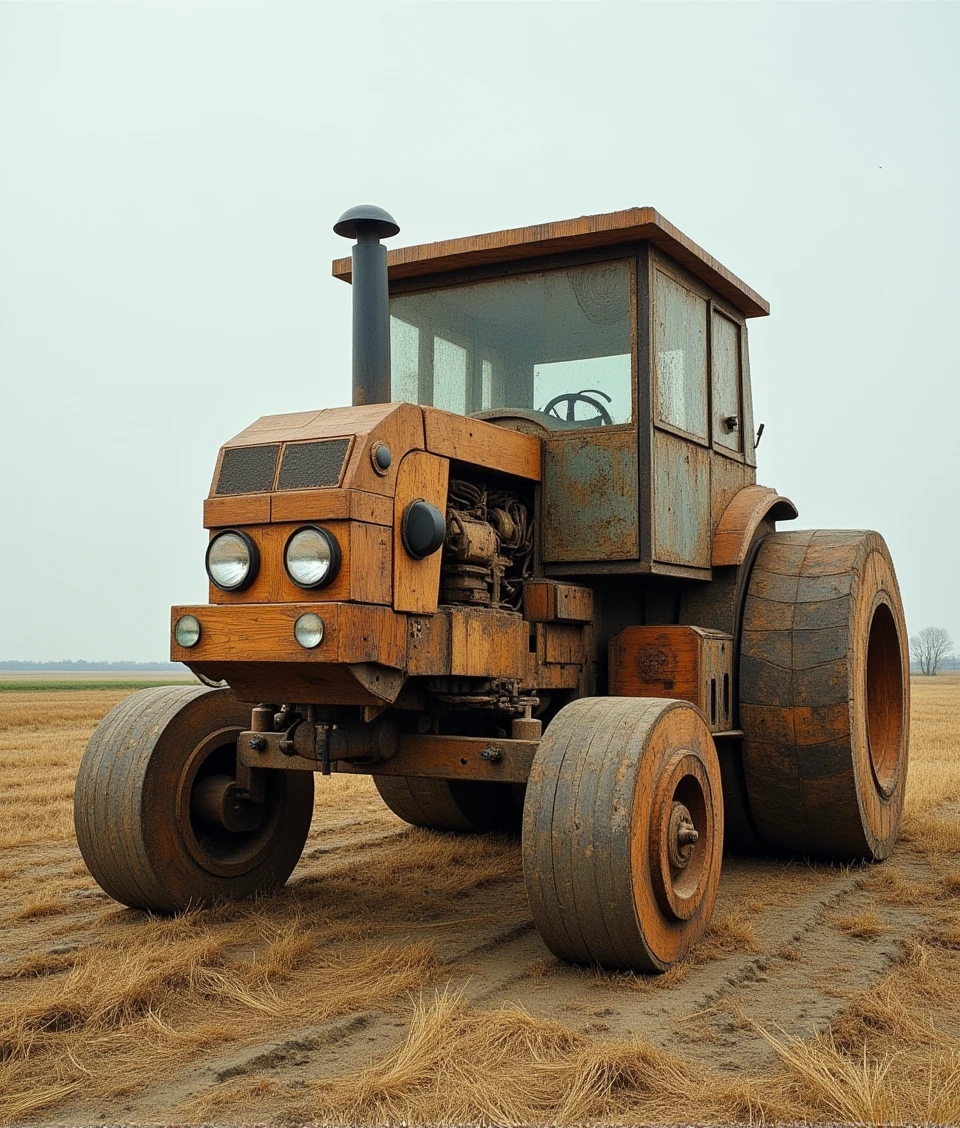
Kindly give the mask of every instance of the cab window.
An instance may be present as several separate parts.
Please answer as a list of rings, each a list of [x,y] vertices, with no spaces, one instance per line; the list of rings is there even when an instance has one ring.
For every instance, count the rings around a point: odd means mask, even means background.
[[[566,268],[391,297],[392,399],[431,405],[464,414],[499,408],[518,408],[554,429],[576,429],[631,422],[633,407],[633,365],[631,347],[632,259]]]
[[[719,311],[713,310],[712,324],[713,434],[715,444],[727,450],[739,453],[742,449],[741,372],[741,345],[739,325]]]
[[[708,435],[707,392],[707,302],[659,269],[654,271],[654,306],[657,420],[705,441]]]

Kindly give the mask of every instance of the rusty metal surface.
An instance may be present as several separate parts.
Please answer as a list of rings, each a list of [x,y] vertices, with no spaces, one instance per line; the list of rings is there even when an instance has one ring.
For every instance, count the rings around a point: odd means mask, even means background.
[[[639,556],[639,498],[636,432],[596,428],[587,435],[547,439],[545,445],[543,494],[544,502],[543,555],[544,562],[562,562],[632,560]]]
[[[397,754],[389,759],[375,764],[358,764],[342,761],[336,765],[336,771],[407,777],[482,780],[518,783],[525,783],[529,775],[530,767],[539,745],[539,741],[502,738],[487,738],[410,734],[401,734]]]
[[[653,513],[653,554],[655,561],[708,568],[710,564],[710,454],[704,447],[657,429],[654,434]]]

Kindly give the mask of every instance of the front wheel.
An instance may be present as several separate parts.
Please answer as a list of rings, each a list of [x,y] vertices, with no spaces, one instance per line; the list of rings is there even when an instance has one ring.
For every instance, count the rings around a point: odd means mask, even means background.
[[[252,802],[236,788],[236,745],[238,734],[249,726],[249,708],[240,704],[229,689],[159,687],[130,695],[105,717],[90,739],[80,766],[74,794],[74,821],[80,852],[97,883],[114,899],[132,907],[168,913],[282,887],[300,858],[312,818],[313,778],[309,772],[266,771],[263,802]]]
[[[723,814],[720,771],[714,743],[703,717],[693,705],[677,700],[608,697],[579,699],[563,708],[548,726],[535,757],[527,787],[523,828],[524,876],[534,921],[541,937],[555,955],[575,962],[642,971],[663,971],[691,950],[707,928],[716,896],[722,860]]]

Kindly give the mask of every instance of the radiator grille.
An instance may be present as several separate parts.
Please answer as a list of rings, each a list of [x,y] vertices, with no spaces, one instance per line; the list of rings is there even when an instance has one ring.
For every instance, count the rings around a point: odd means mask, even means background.
[[[224,450],[220,471],[215,491],[216,495],[231,495],[272,491],[280,447],[278,443],[269,445],[228,448]]]
[[[277,489],[286,490],[336,487],[339,483],[350,443],[349,438],[311,442],[287,443],[284,448]]]

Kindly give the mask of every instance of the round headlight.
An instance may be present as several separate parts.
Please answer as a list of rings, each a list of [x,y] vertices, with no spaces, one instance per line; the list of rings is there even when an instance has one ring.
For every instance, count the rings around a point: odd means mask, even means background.
[[[294,633],[296,640],[302,647],[310,649],[319,646],[323,639],[324,633],[324,621],[314,613],[305,613],[296,620],[294,627]]]
[[[187,614],[178,618],[174,628],[174,636],[178,645],[184,648],[190,648],[197,644],[201,635],[201,625],[196,616]]]
[[[313,526],[307,526],[296,531],[287,542],[284,554],[284,561],[287,572],[293,582],[298,586],[305,589],[319,588],[332,581],[339,570],[341,559],[340,547],[335,537],[326,530]]]
[[[206,555],[206,569],[209,577],[213,584],[224,591],[240,591],[250,585],[255,577],[259,566],[259,555],[256,545],[247,534],[237,531],[228,531],[217,536],[209,544]]]

